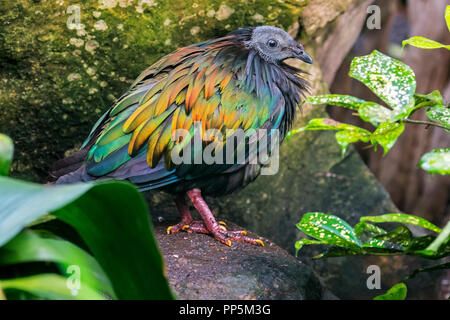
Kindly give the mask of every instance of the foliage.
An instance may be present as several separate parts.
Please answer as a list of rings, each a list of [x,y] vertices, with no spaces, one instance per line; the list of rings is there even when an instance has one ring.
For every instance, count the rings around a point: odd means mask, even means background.
[[[407,288],[405,284],[403,283],[398,283],[391,288],[384,294],[375,297],[373,300],[403,300],[406,298],[407,292]]]
[[[423,155],[418,165],[423,169],[431,173],[436,173],[444,175],[450,175],[450,148],[438,148],[440,149],[435,149],[430,152]]]
[[[163,261],[154,239],[146,203],[135,187],[128,183],[115,181],[110,182],[52,186],[40,185],[0,176],[0,292],[3,288],[6,297],[17,297],[17,291],[26,292],[25,298],[52,299],[172,299],[173,295],[164,276]],[[44,272],[32,269],[37,263],[44,263]],[[12,265],[16,270],[12,273],[8,271]],[[71,271],[75,268],[79,272],[78,276]],[[79,286],[72,284],[79,280]],[[73,235],[67,229],[74,230]]]
[[[419,36],[415,36],[410,38],[403,41],[402,44],[403,47],[407,45],[408,44],[414,46],[418,48],[427,49],[432,49],[445,48],[450,51],[450,45],[445,45],[430,39],[423,37]],[[445,14],[445,18],[447,26],[450,32],[450,5],[446,7]]]
[[[380,145],[384,150],[384,155],[393,147],[398,138],[403,132],[405,128],[404,123],[416,123],[436,126],[450,132],[450,108],[445,106],[441,94],[437,90],[427,95],[415,94],[416,80],[413,72],[410,67],[399,61],[374,50],[370,55],[354,58],[351,64],[349,75],[363,83],[387,105],[382,105],[377,103],[346,95],[333,94],[308,97],[305,102],[314,105],[330,104],[353,110],[364,121],[371,123],[376,129],[371,131],[351,125],[342,123],[331,119],[313,119],[305,126],[288,133],[288,138],[296,133],[311,130],[337,130],[335,137],[344,155],[349,144],[360,141],[375,146]],[[424,155],[418,166],[431,173],[444,174],[449,174],[449,148],[444,149],[438,149]],[[429,121],[425,122],[410,119],[410,116],[420,108],[425,108]]]
[[[313,258],[333,257],[353,255],[409,255],[418,256],[430,259],[439,259],[450,255],[450,221],[443,230],[422,218],[411,215],[399,213],[391,213],[379,216],[367,216],[361,217],[359,223],[352,228],[347,222],[333,215],[317,212],[309,212],[304,214],[300,222],[296,225],[299,230],[315,240],[301,239],[297,241],[295,245],[297,254],[303,245],[318,244],[331,246],[325,251]],[[413,232],[403,224],[418,226],[434,232],[439,236],[430,235],[419,237],[414,236]],[[388,231],[372,223],[402,223],[397,228]]]
[[[8,136],[1,134],[0,135],[0,175],[7,175],[9,171],[13,155],[13,145],[12,141]]]

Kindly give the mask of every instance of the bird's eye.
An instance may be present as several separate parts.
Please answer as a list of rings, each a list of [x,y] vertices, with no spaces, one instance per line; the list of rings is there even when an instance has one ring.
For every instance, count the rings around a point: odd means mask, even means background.
[[[267,43],[269,47],[274,48],[277,46],[278,46],[278,42],[275,40],[273,39],[269,39]]]

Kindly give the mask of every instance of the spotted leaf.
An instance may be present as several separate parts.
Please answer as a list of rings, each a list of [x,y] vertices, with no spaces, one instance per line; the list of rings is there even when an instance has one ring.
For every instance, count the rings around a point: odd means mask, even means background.
[[[318,212],[310,212],[303,215],[302,220],[296,225],[298,229],[309,236],[318,240],[323,244],[334,245],[353,249],[359,251],[362,246],[361,242],[357,237],[352,228],[348,223],[336,216]]]
[[[392,111],[386,108],[379,104],[372,102],[366,102],[359,107],[358,112],[359,117],[363,120],[369,122],[375,126],[382,122],[389,122],[392,117]]]
[[[360,218],[360,221],[366,222],[368,221],[378,223],[392,222],[408,224],[419,226],[432,231],[439,233],[443,230],[423,218],[407,214],[399,213],[390,213],[378,216],[365,216]]]
[[[354,78],[360,81],[364,84],[379,97],[390,106],[394,109],[392,120],[398,120],[408,116],[414,107],[414,100],[413,96],[416,88],[416,82],[414,73],[411,68],[402,62],[381,53],[375,50],[371,54],[364,56],[354,58],[351,64],[349,75]]]
[[[435,149],[432,151],[423,155],[419,163],[419,165],[422,169],[431,173],[435,173],[443,175],[450,175],[450,148],[441,148],[439,149]]]
[[[450,108],[437,105],[430,108],[426,111],[426,114],[430,120],[433,120],[438,122],[447,128],[444,130],[450,131]]]
[[[346,95],[332,94],[327,95],[309,96],[304,102],[316,105],[325,104],[333,105],[343,107],[355,110],[357,110],[367,101],[352,96]]]
[[[398,138],[404,130],[404,122],[382,122],[378,127],[372,134],[370,139],[372,144],[376,144],[377,143],[381,145],[384,149],[384,154],[386,154],[393,146]]]

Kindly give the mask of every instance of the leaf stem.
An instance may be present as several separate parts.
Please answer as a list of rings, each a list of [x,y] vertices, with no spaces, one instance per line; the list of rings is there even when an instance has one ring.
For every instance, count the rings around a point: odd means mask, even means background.
[[[408,119],[406,119],[402,120],[406,123],[420,124],[430,126],[430,125],[433,126],[439,127],[444,129],[448,129],[449,128],[445,126],[437,123],[436,122],[432,122],[416,120]]]

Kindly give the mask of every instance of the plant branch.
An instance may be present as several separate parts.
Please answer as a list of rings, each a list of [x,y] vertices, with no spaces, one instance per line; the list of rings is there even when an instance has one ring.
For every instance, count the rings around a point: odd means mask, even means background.
[[[420,120],[404,119],[403,121],[406,123],[420,124],[430,126],[434,126],[439,127],[444,129],[448,129],[449,128],[445,126],[435,122],[421,121]]]

